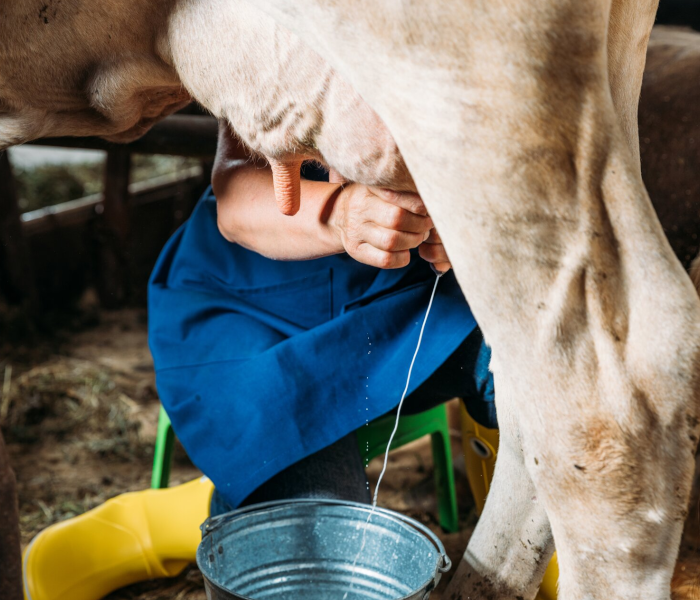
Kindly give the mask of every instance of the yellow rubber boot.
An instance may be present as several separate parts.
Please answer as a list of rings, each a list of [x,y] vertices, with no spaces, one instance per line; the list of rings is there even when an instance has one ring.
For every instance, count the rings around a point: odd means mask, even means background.
[[[473,420],[466,410],[463,404],[460,404],[461,414],[462,438],[465,460],[468,481],[476,504],[477,514],[482,512],[493,476],[499,440],[498,430],[484,427]],[[557,584],[559,575],[557,559],[555,552],[546,570],[538,595],[536,600],[557,600]]]
[[[84,514],[49,527],[36,536],[24,552],[23,567],[25,600],[99,600],[116,589],[144,580],[178,575],[189,563],[193,562],[201,536],[199,527],[209,515],[213,485],[207,478],[202,478],[173,488],[148,490],[121,495]]]

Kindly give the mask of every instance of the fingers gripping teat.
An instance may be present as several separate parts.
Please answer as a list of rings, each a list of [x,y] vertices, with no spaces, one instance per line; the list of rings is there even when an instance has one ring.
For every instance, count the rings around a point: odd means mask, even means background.
[[[303,161],[302,159],[296,159],[280,161],[274,159],[270,159],[270,164],[272,171],[275,196],[279,209],[283,214],[291,216],[296,214],[300,207],[300,171]]]

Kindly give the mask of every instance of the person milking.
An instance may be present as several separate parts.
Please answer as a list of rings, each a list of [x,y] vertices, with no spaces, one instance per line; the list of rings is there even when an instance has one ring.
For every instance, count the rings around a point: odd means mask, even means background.
[[[350,183],[333,183],[326,171],[313,163],[302,166],[301,209],[293,217],[283,215],[278,209],[270,166],[251,157],[227,126],[221,126],[212,183],[187,222],[170,239],[157,262],[149,286],[149,341],[155,364],[158,393],[180,441],[196,466],[213,482],[197,481],[167,489],[123,494],[82,515],[47,528],[33,540],[24,557],[25,588],[31,600],[96,600],[117,588],[140,580],[177,574],[192,559],[200,538],[198,526],[205,518],[255,503],[298,498],[327,498],[368,503],[372,500],[355,431],[398,407],[436,276],[433,268],[442,274],[401,414],[417,414],[459,396],[474,420],[488,427],[496,427],[493,380],[488,368],[490,353],[456,281],[447,255],[420,196]]]
[[[157,263],[149,286],[149,339],[156,366],[158,392],[177,435],[192,460],[215,484],[212,515],[257,502],[304,497],[334,498],[370,503],[371,497],[354,431],[397,407],[435,278],[432,267],[445,274],[440,283],[401,414],[417,414],[455,397],[462,397],[472,418],[489,427],[496,427],[492,377],[487,368],[491,356],[451,270],[448,256],[419,195],[328,181],[328,172],[311,163],[302,168],[301,209],[292,217],[281,214],[276,204],[271,170],[266,164],[253,160],[229,128],[221,125],[211,191],[206,192],[188,222],[171,238]]]

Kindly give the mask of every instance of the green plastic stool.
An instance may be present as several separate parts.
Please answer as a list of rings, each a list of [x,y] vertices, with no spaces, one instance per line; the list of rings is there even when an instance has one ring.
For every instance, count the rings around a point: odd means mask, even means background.
[[[459,528],[458,512],[446,406],[441,405],[434,408],[415,415],[401,417],[396,435],[392,444],[392,450],[425,436],[431,434],[436,490],[437,495],[440,525],[447,532],[457,532]],[[155,489],[168,488],[175,436],[167,413],[161,405],[157,431],[151,487]],[[384,453],[395,422],[394,415],[386,415],[357,430],[358,445],[366,465],[374,457]]]

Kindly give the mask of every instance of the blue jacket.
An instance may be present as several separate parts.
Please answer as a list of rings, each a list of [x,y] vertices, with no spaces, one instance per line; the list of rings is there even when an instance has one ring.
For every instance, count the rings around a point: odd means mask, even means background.
[[[253,490],[286,467],[319,450],[397,406],[435,277],[427,263],[414,255],[409,266],[396,270],[380,270],[357,262],[345,254],[308,261],[276,262],[223,239],[216,226],[216,201],[209,191],[197,206],[190,220],[175,233],[159,257],[149,285],[149,341],[155,363],[159,394],[177,435],[195,464],[210,478],[229,505],[236,506]],[[459,347],[476,325],[452,272],[441,279],[411,381],[411,391],[421,384]]]

